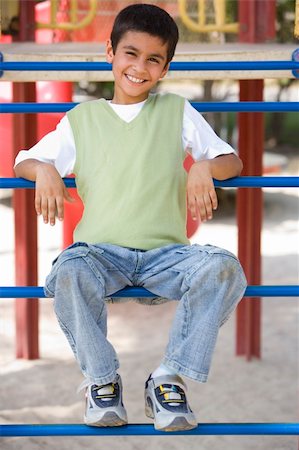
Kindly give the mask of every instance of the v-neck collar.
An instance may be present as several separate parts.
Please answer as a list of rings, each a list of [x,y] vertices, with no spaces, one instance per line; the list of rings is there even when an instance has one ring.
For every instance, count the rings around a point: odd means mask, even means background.
[[[141,109],[135,118],[129,122],[127,122],[118,115],[113,108],[106,99],[100,99],[99,101],[103,106],[108,113],[117,121],[118,121],[120,125],[126,128],[131,128],[143,118],[141,117],[145,114],[149,104],[150,104],[153,99],[154,95],[149,95],[149,96],[145,102]]]

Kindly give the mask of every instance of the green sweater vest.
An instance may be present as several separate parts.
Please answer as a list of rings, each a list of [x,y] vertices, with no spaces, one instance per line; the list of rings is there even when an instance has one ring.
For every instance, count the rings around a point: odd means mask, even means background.
[[[186,234],[186,175],[183,165],[185,155],[182,145],[182,129],[184,105],[184,99],[173,94],[150,95],[138,116],[130,124],[121,119],[104,99],[84,103],[69,111],[67,115],[73,131],[76,148],[76,160],[74,170],[78,192],[84,203],[84,213],[74,233],[74,241],[82,241],[93,244],[108,243],[126,247],[148,250],[171,244],[189,244]]]

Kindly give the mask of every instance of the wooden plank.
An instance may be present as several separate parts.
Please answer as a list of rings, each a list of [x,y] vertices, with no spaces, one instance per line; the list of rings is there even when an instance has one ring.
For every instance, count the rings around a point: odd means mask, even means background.
[[[293,50],[297,49],[295,45],[275,44],[226,44],[222,45],[206,44],[179,44],[177,50],[174,61],[197,61],[201,62],[214,61],[291,61]],[[16,61],[78,61],[83,62],[87,61],[98,62],[105,62],[104,44],[86,43],[68,43],[46,44],[26,43],[0,44],[0,51],[3,55],[3,60],[7,62]],[[1,81],[79,81],[83,79],[89,81],[112,81],[112,73],[107,71],[90,72],[84,71],[61,72],[8,71],[3,73]],[[167,79],[179,79],[183,78],[194,79],[252,79],[275,78],[294,78],[292,72],[287,70],[263,71],[173,71],[168,74]]]

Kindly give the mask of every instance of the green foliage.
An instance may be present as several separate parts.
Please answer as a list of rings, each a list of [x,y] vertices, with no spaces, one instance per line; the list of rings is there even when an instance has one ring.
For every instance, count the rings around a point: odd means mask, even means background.
[[[295,0],[278,0],[276,3],[276,22],[277,20],[276,29],[277,27],[276,36],[276,41],[280,43],[284,43],[288,42],[290,43],[294,42],[298,42],[294,35],[295,8]]]
[[[190,42],[195,43],[209,43],[210,41],[210,35],[207,33],[201,33],[192,31],[184,24],[182,20],[178,17],[176,20],[176,23],[178,27],[180,39],[180,42],[188,43]]]
[[[290,149],[296,149],[298,145],[298,117],[296,113],[292,112],[286,112],[282,113],[279,112],[275,113],[265,113],[265,142],[271,142],[274,147],[271,151],[275,151],[275,147],[279,152],[279,147],[286,146]]]

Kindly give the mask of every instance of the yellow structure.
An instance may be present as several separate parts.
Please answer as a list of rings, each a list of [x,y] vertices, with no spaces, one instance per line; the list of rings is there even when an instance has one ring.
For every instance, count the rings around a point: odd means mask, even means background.
[[[69,12],[70,18],[70,22],[57,22],[56,18],[58,9],[59,0],[51,0],[50,17],[50,23],[43,23],[37,22],[36,26],[39,29],[52,29],[59,30],[72,31],[80,29],[90,24],[96,15],[97,10],[98,0],[89,0],[89,9],[87,15],[82,20],[78,22],[78,0],[70,0],[70,7]]]
[[[206,6],[208,0],[198,0],[198,20],[196,21],[189,17],[187,10],[187,0],[178,0],[179,9],[179,13],[182,20],[186,27],[192,31],[197,32],[206,33],[214,31],[226,33],[238,33],[239,29],[239,23],[226,23],[225,0],[213,0],[214,9],[215,15],[215,23],[207,23]]]
[[[299,0],[296,0],[295,13],[295,23],[294,34],[299,40]]]
[[[13,22],[19,15],[19,1],[17,0],[0,0],[0,35],[3,34],[11,34],[13,30],[14,26]]]

